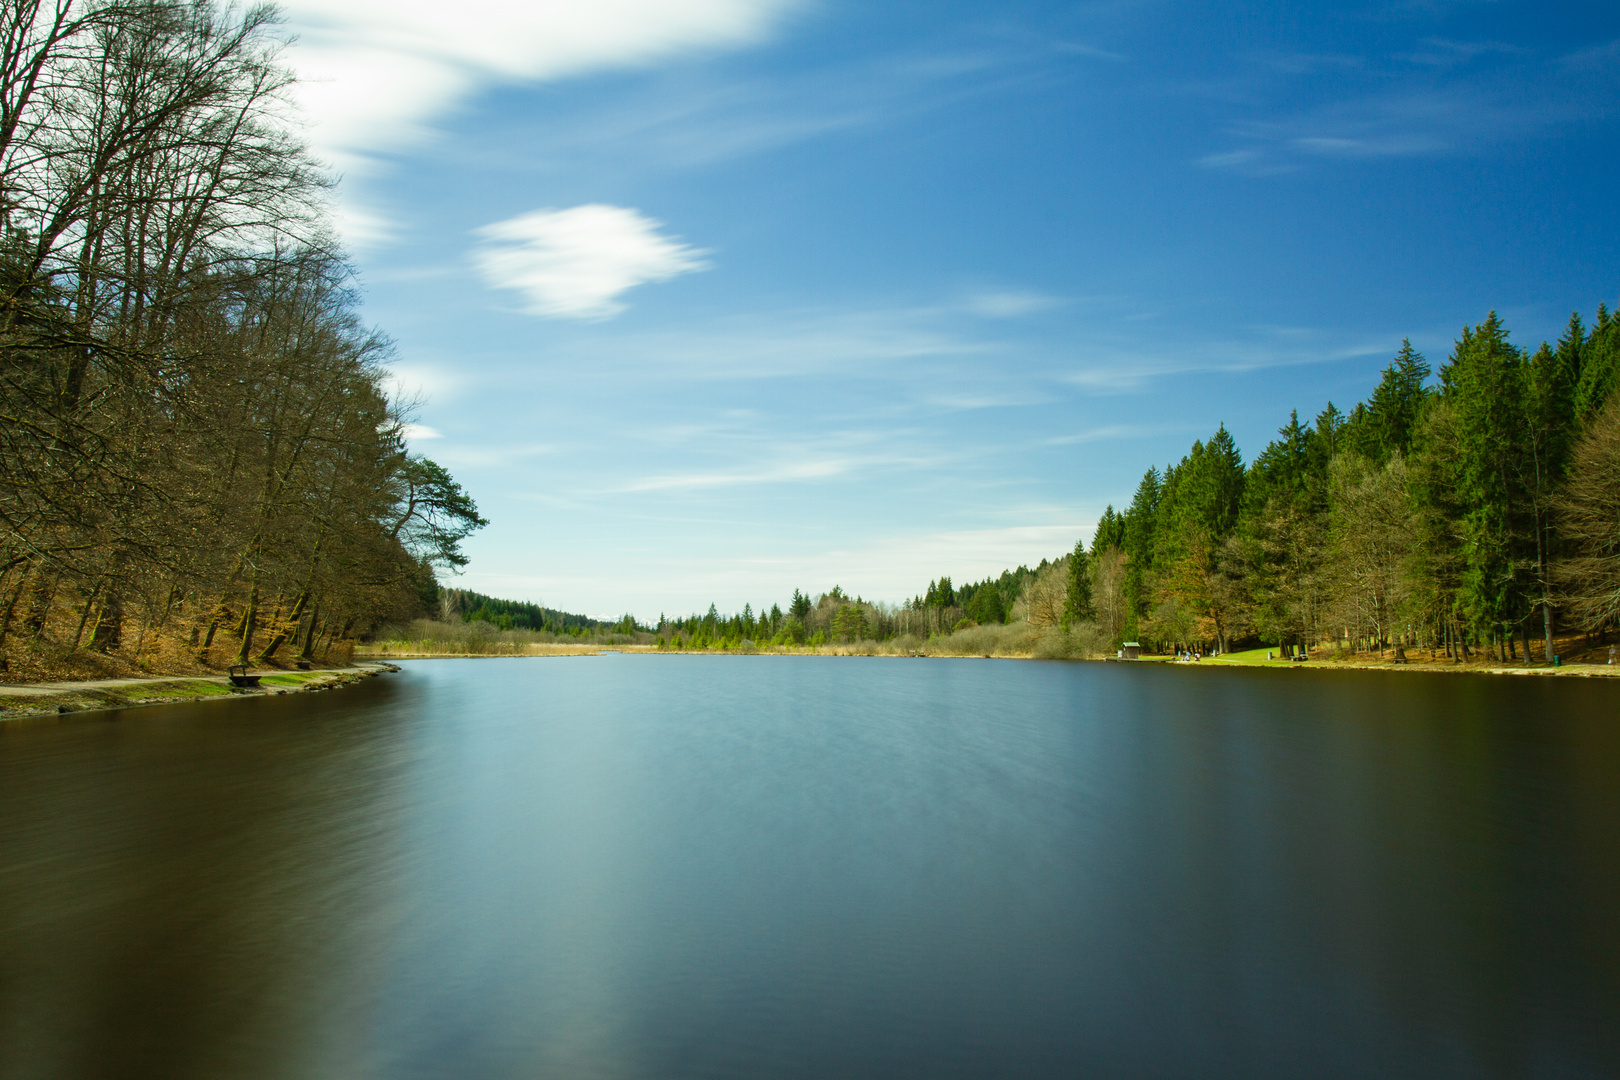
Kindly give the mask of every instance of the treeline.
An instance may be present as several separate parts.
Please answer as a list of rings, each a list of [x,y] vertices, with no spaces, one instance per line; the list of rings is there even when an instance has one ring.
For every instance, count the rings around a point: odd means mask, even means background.
[[[1045,560],[1034,570],[1024,567],[954,589],[948,576],[930,584],[927,594],[895,605],[848,595],[840,586],[813,597],[796,589],[786,610],[775,604],[756,613],[750,603],[740,613],[722,615],[712,603],[706,614],[660,619],[656,631],[661,648],[727,650],[763,647],[815,647],[862,642],[919,644],[974,626],[1026,621],[1041,629],[1063,624],[1070,561],[1067,556],[1053,564]]]
[[[724,617],[712,603],[706,614],[660,619],[656,630],[660,647],[679,649],[732,649],[762,646],[818,646],[830,640],[859,640],[865,638],[892,636],[892,628],[885,627],[884,618],[893,613],[886,607],[848,596],[838,586],[813,600],[810,596],[795,589],[786,611],[777,605],[756,614],[751,604],[745,604],[742,612]]]
[[[925,594],[913,598],[904,605],[906,610],[932,613],[930,630],[953,629],[956,624],[944,622],[952,613],[961,612],[956,621],[979,625],[1007,622],[1014,617],[1017,606],[1030,583],[1049,568],[1050,562],[1044,559],[1034,570],[1022,565],[1015,570],[1005,571],[997,577],[953,587],[951,577],[945,576],[930,582]]]
[[[437,610],[441,622],[486,622],[502,630],[527,630],[574,636],[604,632],[634,633],[639,628],[632,617],[627,615],[615,623],[519,601],[504,600],[463,589],[446,588],[439,590]]]
[[[272,9],[224,7],[206,0],[71,3],[8,0],[0,6],[0,616],[0,663],[28,666],[53,649],[59,658],[84,649],[143,664],[180,658],[260,660],[291,653],[306,658],[387,618],[409,617],[434,598],[434,568],[464,564],[458,542],[482,522],[473,503],[443,468],[408,454],[382,381],[389,343],[359,322],[350,269],[330,236],[324,175],[295,135]]]
[[[1149,468],[1125,512],[1105,511],[1090,548],[1070,557],[1089,561],[1077,601],[1114,640],[1135,639],[1148,646],[1224,648],[1239,640],[1358,650],[1424,647],[1462,660],[1481,650],[1499,661],[1532,660],[1532,638],[1543,660],[1552,657],[1559,627],[1590,633],[1608,628],[1620,611],[1620,409],[1615,393],[1620,366],[1620,323],[1602,306],[1590,330],[1574,315],[1562,339],[1530,352],[1514,344],[1496,314],[1464,330],[1438,372],[1406,342],[1369,398],[1345,414],[1330,404],[1307,425],[1295,414],[1249,466],[1223,427],[1165,470]]]
[[[813,599],[795,590],[789,609],[696,616],[659,622],[663,647],[716,649],[895,641],[919,645],[971,630],[975,642],[995,642],[984,628],[1020,624],[1019,648],[1047,648],[1049,655],[1093,654],[1131,640],[1156,650],[1225,650],[1242,643],[1396,652],[1419,646],[1462,661],[1483,653],[1498,661],[1550,659],[1558,633],[1606,633],[1620,618],[1620,321],[1601,305],[1590,328],[1575,314],[1560,340],[1530,352],[1514,344],[1496,314],[1464,330],[1438,372],[1406,341],[1367,400],[1344,413],[1331,403],[1305,424],[1296,413],[1248,465],[1224,425],[1165,469],[1149,468],[1124,512],[1107,507],[1091,540],[1060,558],[959,587],[943,576],[898,607],[847,596],[838,588]]]

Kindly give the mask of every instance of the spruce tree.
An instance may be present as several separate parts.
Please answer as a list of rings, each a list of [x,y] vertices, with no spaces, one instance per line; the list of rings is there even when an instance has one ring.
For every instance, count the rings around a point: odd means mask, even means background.
[[[1384,369],[1380,382],[1365,406],[1358,405],[1345,427],[1345,440],[1349,448],[1381,467],[1395,454],[1408,455],[1418,418],[1428,395],[1425,384],[1432,370],[1423,355],[1415,350],[1407,338],[1389,366]]]
[[[1065,628],[1075,622],[1090,620],[1095,617],[1089,564],[1083,540],[1077,540],[1070,557],[1064,615]]]
[[[1095,556],[1109,550],[1123,548],[1125,543],[1125,516],[1117,513],[1110,503],[1098,523],[1093,539],[1090,555]]]
[[[1126,593],[1129,611],[1125,632],[1127,637],[1136,635],[1140,616],[1147,614],[1151,600],[1145,587],[1152,560],[1159,507],[1164,491],[1163,476],[1156,467],[1150,467],[1139,484],[1132,502],[1125,515],[1124,546],[1127,556]]]
[[[1530,500],[1525,488],[1527,440],[1526,363],[1521,350],[1512,344],[1494,311],[1481,325],[1463,329],[1452,356],[1441,372],[1442,393],[1455,412],[1451,446],[1444,452],[1461,514],[1457,534],[1462,546],[1461,606],[1469,619],[1482,633],[1498,637],[1524,620],[1533,586],[1528,570],[1535,562]]]

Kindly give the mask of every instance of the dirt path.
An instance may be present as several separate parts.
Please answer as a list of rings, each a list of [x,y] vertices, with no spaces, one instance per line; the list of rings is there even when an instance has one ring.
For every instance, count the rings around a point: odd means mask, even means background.
[[[245,696],[260,696],[326,690],[399,669],[389,663],[358,663],[342,668],[257,672],[264,680],[254,689],[234,688],[227,676],[168,676],[0,685],[0,720],[100,709],[114,709],[142,705]]]
[[[174,677],[127,678],[14,685],[0,685],[0,697],[15,695],[26,696],[41,696],[72,692],[122,688],[140,686],[157,686],[161,684],[203,682],[225,685],[229,682],[227,676],[172,676]]]

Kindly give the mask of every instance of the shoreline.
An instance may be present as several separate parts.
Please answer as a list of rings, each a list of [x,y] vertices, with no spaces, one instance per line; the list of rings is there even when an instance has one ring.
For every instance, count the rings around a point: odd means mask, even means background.
[[[1040,660],[1046,662],[1083,663],[1152,664],[1191,668],[1217,668],[1229,670],[1318,670],[1420,672],[1471,675],[1601,678],[1620,678],[1620,665],[1577,662],[1556,667],[1461,663],[1447,661],[1335,660],[1236,662],[1211,657],[1200,661],[1179,661],[1169,656],[1145,656],[1131,661],[1115,657],[1041,657],[1029,652],[988,654],[927,652],[900,653],[832,647],[817,649],[757,649],[752,651],[664,650],[642,645],[613,646],[534,646],[545,651],[488,653],[356,652],[356,659],[377,662],[403,660],[511,658],[541,658],[559,656],[589,656],[618,653],[669,656],[787,656],[860,658]]]
[[[155,676],[49,683],[0,685],[0,722],[91,712],[200,701],[220,701],[330,690],[401,669],[385,661],[364,661],[341,668],[268,672],[258,688],[238,688],[231,685],[228,676]]]
[[[1154,658],[1150,661],[1189,667],[1213,666],[1226,669],[1297,670],[1331,670],[1415,672],[1504,676],[1534,676],[1595,678],[1620,677],[1620,666],[1592,663],[1573,663],[1554,667],[1542,665],[1525,667],[1496,664],[1480,665],[1443,662],[1346,661],[1322,660],[1298,662],[1278,661],[1251,663],[1224,661],[1217,658],[1191,662]],[[1143,661],[1110,660],[1119,663],[1135,663]]]
[[[898,653],[830,648],[822,650],[690,651],[675,652],[633,645],[612,647],[564,646],[523,653],[393,653],[359,656],[348,667],[307,671],[275,671],[262,676],[268,681],[253,689],[232,687],[227,676],[155,676],[52,683],[0,685],[0,722],[200,701],[215,701],[325,691],[400,670],[391,660],[530,658],[632,654],[675,656],[796,656],[841,658],[1037,660],[1068,663],[1151,664],[1202,669],[1420,672],[1462,675],[1620,678],[1620,666],[1601,663],[1574,663],[1555,667],[1458,664],[1453,662],[1333,661],[1291,661],[1239,662],[1212,658],[1194,662],[1156,656],[1127,660],[1114,657],[1080,658],[1042,658],[1029,653],[978,654]]]

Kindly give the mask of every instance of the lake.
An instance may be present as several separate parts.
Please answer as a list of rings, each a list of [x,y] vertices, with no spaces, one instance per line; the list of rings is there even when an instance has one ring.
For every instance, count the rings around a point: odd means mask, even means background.
[[[607,655],[597,657],[406,662],[403,672],[330,693],[151,708],[0,725],[0,1077],[181,1078],[1189,1077],[1612,1077],[1620,1074],[1620,684],[1605,680],[941,659]]]

